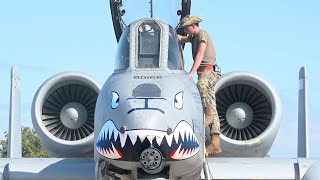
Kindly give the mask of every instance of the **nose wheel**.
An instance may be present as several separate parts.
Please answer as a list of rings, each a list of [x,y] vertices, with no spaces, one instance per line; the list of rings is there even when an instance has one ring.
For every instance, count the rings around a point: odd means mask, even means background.
[[[161,171],[163,167],[162,164],[163,157],[161,153],[158,149],[154,148],[148,148],[144,150],[143,150],[141,154],[140,155],[140,162],[145,172],[152,174],[155,174]]]

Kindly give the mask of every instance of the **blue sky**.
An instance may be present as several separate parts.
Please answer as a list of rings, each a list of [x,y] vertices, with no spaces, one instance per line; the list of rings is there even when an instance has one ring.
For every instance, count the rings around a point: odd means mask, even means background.
[[[210,32],[214,40],[217,52],[218,63],[223,68],[223,72],[240,71],[249,71],[259,74],[272,84],[279,94],[283,105],[283,118],[277,138],[269,154],[274,157],[295,157],[297,144],[298,71],[301,66],[305,66],[308,71],[310,106],[310,129],[311,157],[320,157],[320,121],[317,114],[320,108],[320,65],[319,61],[320,33],[320,1],[314,0],[281,0],[226,0],[222,1],[202,0],[193,0],[191,14],[201,17],[203,21],[199,26]],[[66,1],[58,0],[15,0],[7,1],[1,0],[0,5],[0,79],[2,83],[0,97],[0,138],[3,138],[3,132],[7,130],[8,124],[9,110],[10,70],[13,64],[17,65],[21,75],[22,117],[22,125],[27,126],[32,126],[30,113],[33,96],[41,84],[48,78],[57,73],[65,71],[79,71],[87,73],[103,83],[113,71],[116,46],[112,23],[110,16],[109,1],[95,0],[97,1],[71,0]],[[190,46],[187,46],[185,51],[186,69],[189,70],[192,64]]]

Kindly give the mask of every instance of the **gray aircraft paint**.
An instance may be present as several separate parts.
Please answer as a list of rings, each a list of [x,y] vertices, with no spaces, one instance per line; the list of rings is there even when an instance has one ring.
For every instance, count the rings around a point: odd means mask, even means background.
[[[311,165],[311,167],[307,169],[306,173],[305,174],[302,178],[302,180],[311,180],[316,179],[320,177],[320,163],[319,161]]]
[[[60,158],[28,158],[6,159],[0,159],[0,180],[58,180],[94,180],[94,163],[93,158],[70,158],[66,159]]]
[[[305,67],[301,67],[299,71],[299,86],[298,107],[298,138],[297,155],[298,157],[302,157],[309,158],[309,115],[308,111],[309,107],[308,96],[308,89],[307,72]]]
[[[319,164],[319,159],[302,158],[296,159],[259,158],[230,158],[218,157],[220,158],[211,157],[207,158],[208,164],[208,174],[216,179],[252,179],[256,178],[269,179],[294,179],[315,180],[320,177]],[[0,179],[3,180],[19,180],[32,179],[36,180],[67,179],[95,179],[94,171],[95,167],[95,163],[93,159],[74,158],[58,159],[53,158],[39,159],[23,159],[8,159],[0,159]],[[67,85],[69,81],[67,76],[63,76],[65,81],[59,81],[57,82]],[[223,76],[221,81],[223,82],[227,76]],[[204,179],[204,173],[202,173],[201,179]],[[234,173],[229,173],[231,168]],[[50,87],[55,87],[52,83]],[[121,73],[117,75],[121,77]],[[111,105],[111,101],[107,106]],[[184,169],[183,165],[180,169]],[[59,174],[55,173],[59,170]],[[243,79],[238,82],[244,81]],[[65,152],[61,152],[62,155]]]
[[[309,179],[317,180],[320,176],[320,171],[315,171],[319,169],[319,159],[309,159],[303,158],[293,159],[271,158],[209,158],[208,161],[209,166],[211,175],[212,175],[213,179],[280,179],[288,179],[292,180],[303,179]],[[202,175],[201,179],[204,179],[204,175]]]
[[[216,85],[217,110],[220,117],[221,129],[221,141],[223,152],[215,156],[224,157],[265,157],[270,150],[279,128],[282,115],[282,108],[280,99],[278,94],[268,81],[256,74],[247,72],[231,72],[223,75],[221,80]],[[261,132],[253,131],[256,126],[265,122],[266,122],[260,131]],[[234,123],[229,121],[238,121],[235,123],[245,124],[245,126],[241,128],[235,127]],[[241,132],[236,134],[232,131],[228,131],[228,127]],[[245,118],[244,121],[239,120],[241,116]],[[229,119],[228,120],[228,115],[235,118]],[[254,115],[248,116],[252,111]],[[255,98],[256,102],[250,102]],[[262,102],[260,104],[255,103],[257,102]],[[267,113],[267,117],[263,115]],[[258,134],[254,137],[255,133]],[[244,103],[247,106],[243,106]],[[245,130],[242,133],[241,130]]]
[[[92,77],[84,73],[71,71],[58,74],[51,77],[43,83],[36,93],[33,100],[31,113],[33,126],[43,143],[50,156],[62,158],[69,157],[91,157],[93,154],[93,117],[95,105],[94,97],[96,98],[101,88],[100,83]],[[85,115],[87,117],[81,117],[81,115]],[[74,127],[70,126],[72,123]]]
[[[106,179],[102,174],[123,179],[133,179],[138,177],[138,170],[143,168],[138,159],[148,151],[158,153],[163,145],[161,139],[165,138],[174,141],[178,134],[188,132],[192,138],[183,138],[183,142],[179,140],[181,144],[191,140],[193,144],[197,143],[198,147],[194,148],[185,155],[178,151],[180,147],[175,147],[177,151],[172,151],[170,158],[163,159],[160,166],[154,169],[145,169],[139,172],[145,175],[140,179],[160,179],[158,172],[169,168],[168,178],[175,179],[203,179],[205,174],[200,172],[204,163],[207,179],[239,179],[296,179],[315,180],[320,177],[319,164],[319,159],[302,158],[294,159],[265,158],[271,147],[279,127],[281,116],[281,103],[276,92],[268,82],[256,74],[247,72],[234,72],[223,75],[221,81],[216,85],[218,111],[220,111],[222,132],[221,138],[224,152],[218,156],[225,157],[209,157],[205,163],[204,150],[205,135],[203,125],[203,111],[199,94],[195,85],[187,76],[186,72],[179,70],[169,70],[167,61],[169,48],[167,41],[169,27],[166,23],[153,19],[142,19],[133,23],[130,38],[130,60],[129,67],[125,70],[115,70],[114,74],[109,77],[103,88],[92,78],[84,73],[76,72],[66,72],[55,75],[47,80],[38,90],[33,102],[32,113],[34,127],[52,157],[74,157],[76,158],[14,159],[10,158],[0,159],[0,179],[22,180],[29,179],[39,180],[54,179]],[[159,68],[136,68],[139,42],[137,32],[137,25],[147,20],[155,21],[162,27]],[[139,154],[131,159],[120,159],[134,153],[125,144],[140,141],[149,142],[148,147],[141,147]],[[102,151],[97,142],[103,138],[112,143],[117,142],[117,145],[109,144],[108,148],[113,148]],[[251,127],[243,131],[234,128],[243,126]],[[94,96],[95,93],[100,95],[96,103]],[[108,132],[112,130],[114,136],[110,138]],[[87,114],[87,119],[80,118],[82,114]],[[268,123],[258,125],[262,120]],[[79,126],[84,128],[68,130]],[[235,120],[243,120],[243,125]],[[93,115],[95,120],[93,130]],[[183,104],[179,101],[183,98]],[[249,107],[242,102],[248,103]]]
[[[21,100],[20,102],[21,97],[20,92],[20,76],[17,68],[14,65],[11,70],[11,81],[10,102],[9,125],[8,142],[8,152],[7,157],[10,158],[20,158],[22,157],[21,130]]]
[[[151,172],[151,175],[158,171],[161,171],[163,167],[170,167],[170,177],[174,177],[185,176],[187,172],[197,171],[200,175],[203,159],[203,141],[204,137],[203,124],[203,112],[199,94],[196,85],[187,75],[184,71],[178,70],[170,70],[168,67],[168,47],[169,27],[166,23],[153,19],[143,19],[133,22],[130,26],[131,30],[130,39],[130,56],[129,67],[125,70],[117,70],[107,80],[101,90],[98,97],[95,117],[95,142],[98,142],[104,135],[109,131],[117,132],[121,129],[125,129],[124,133],[119,132],[115,133],[120,137],[122,143],[120,150],[128,140],[136,142],[137,135],[141,142],[148,138],[151,141],[157,141],[160,150],[165,137],[170,146],[174,141],[178,142],[179,133],[184,136],[183,132],[190,127],[187,136],[191,135],[196,138],[199,144],[199,148],[186,155],[179,154],[173,155],[171,160],[167,160],[168,157],[163,157],[166,159],[159,168]],[[146,20],[152,20],[159,24],[162,30],[160,41],[160,68],[136,68],[137,56],[137,44],[138,36],[136,33],[139,25]],[[121,160],[127,155],[114,153],[103,156],[105,153],[98,148],[95,152],[95,160],[99,163],[102,159],[118,167],[133,171],[130,178],[137,178],[137,168],[142,168],[140,161],[131,161]],[[175,107],[175,98],[179,93],[183,93],[183,104],[180,108]],[[112,105],[113,93],[119,99],[118,106]],[[146,91],[146,89],[154,87],[154,91]],[[182,126],[186,128],[182,130],[178,128]],[[133,133],[134,140],[129,135]],[[187,165],[181,169],[182,164]],[[137,109],[142,107],[142,111]],[[174,149],[178,151],[183,149]]]

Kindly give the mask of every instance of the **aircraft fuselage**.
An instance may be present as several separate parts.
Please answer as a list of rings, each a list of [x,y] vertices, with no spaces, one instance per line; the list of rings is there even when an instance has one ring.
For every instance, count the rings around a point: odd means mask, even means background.
[[[182,177],[188,174],[200,174],[203,162],[204,133],[202,105],[198,90],[193,80],[189,78],[186,72],[180,69],[178,64],[180,56],[176,56],[179,52],[178,48],[169,50],[170,43],[177,43],[176,37],[169,33],[171,27],[163,22],[152,19],[137,21],[131,24],[128,36],[124,32],[125,43],[129,44],[130,53],[129,60],[126,65],[127,69],[118,69],[110,76],[99,94],[95,115],[95,158],[97,163],[106,162],[110,165],[127,171],[133,179],[146,174],[165,174],[170,177]],[[141,31],[141,25],[150,24],[157,30],[151,31]],[[149,43],[154,47],[147,47],[140,45]],[[170,61],[178,66],[169,65]],[[121,48],[121,38],[118,46]],[[176,55],[167,55],[172,53]]]

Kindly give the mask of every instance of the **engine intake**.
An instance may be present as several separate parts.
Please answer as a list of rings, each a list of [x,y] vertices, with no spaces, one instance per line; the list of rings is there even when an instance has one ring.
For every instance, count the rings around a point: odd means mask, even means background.
[[[266,156],[270,149],[276,136],[280,124],[281,116],[281,104],[280,99],[276,92],[267,81],[255,74],[246,72],[232,72],[224,75],[216,86],[216,102],[220,121],[221,135],[220,134],[223,151],[219,156],[262,157]]]
[[[53,76],[43,83],[42,85],[38,90],[33,100],[32,113],[33,124],[36,131],[50,155],[54,157],[74,157],[91,156],[93,155],[94,129],[94,115],[97,98],[101,88],[101,85],[95,80],[84,73],[76,72],[65,72]]]

